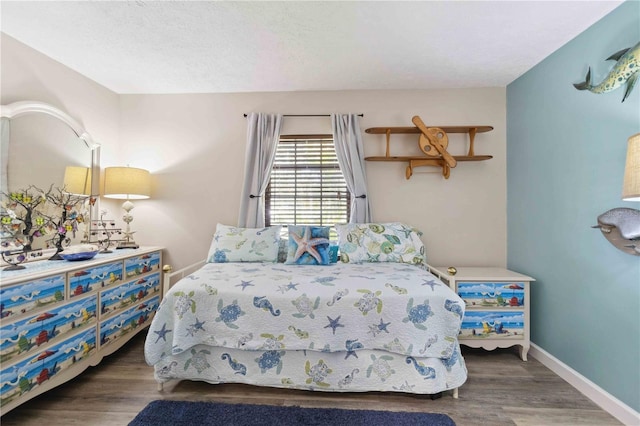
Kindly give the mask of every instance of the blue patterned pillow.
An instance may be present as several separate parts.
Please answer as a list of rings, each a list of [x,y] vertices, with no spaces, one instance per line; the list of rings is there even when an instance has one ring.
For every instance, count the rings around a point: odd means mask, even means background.
[[[242,228],[217,224],[216,231],[210,247],[207,259],[207,263],[244,262],[276,262],[278,254],[278,244],[280,237],[280,226],[276,226],[263,228]]]
[[[295,226],[288,226],[289,237],[288,250],[286,264],[313,265],[327,265],[330,263],[329,236],[329,227]]]
[[[386,262],[408,263],[418,265],[426,265],[425,248],[419,236],[421,233],[414,228],[398,222],[390,223],[368,223],[335,225],[339,236],[339,242],[340,258],[343,263]]]

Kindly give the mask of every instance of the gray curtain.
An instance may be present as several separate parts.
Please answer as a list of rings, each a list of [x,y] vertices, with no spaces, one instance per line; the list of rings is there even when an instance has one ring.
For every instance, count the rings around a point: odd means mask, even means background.
[[[8,193],[8,160],[9,154],[10,132],[10,120],[6,117],[1,117],[0,140],[0,168],[0,189],[4,194]]]
[[[265,213],[264,194],[269,182],[269,178],[274,160],[282,123],[282,115],[278,114],[250,113],[247,119],[247,142],[245,162],[244,182],[238,222],[239,227],[255,228],[264,227],[265,223]]]
[[[334,143],[339,164],[345,178],[346,183],[351,195],[351,206],[350,223],[366,223],[372,221],[369,201],[367,191],[366,178],[364,164],[364,155],[362,139],[359,123],[359,118],[357,114],[332,114],[331,117]]]

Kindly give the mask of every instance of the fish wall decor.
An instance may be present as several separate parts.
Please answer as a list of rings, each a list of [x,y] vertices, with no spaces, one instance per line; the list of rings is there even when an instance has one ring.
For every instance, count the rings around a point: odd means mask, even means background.
[[[592,228],[599,228],[607,240],[617,248],[629,254],[640,256],[640,210],[629,208],[614,208],[598,216],[597,221],[599,223]]]
[[[626,87],[622,102],[629,96],[635,84],[639,74],[640,66],[640,42],[633,47],[620,50],[605,60],[616,60],[615,65],[601,83],[594,86],[591,83],[591,73],[590,66],[584,82],[573,85],[577,90],[587,90],[593,93],[600,94],[612,91],[620,87],[626,83]]]

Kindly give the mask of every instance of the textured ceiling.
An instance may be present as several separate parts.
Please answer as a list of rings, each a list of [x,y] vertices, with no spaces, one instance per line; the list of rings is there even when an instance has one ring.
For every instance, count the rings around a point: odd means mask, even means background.
[[[238,2],[216,1],[1,1],[1,31],[118,93],[198,93],[274,91],[499,87],[505,86],[622,3],[618,1],[478,1],[348,2],[334,1]]]

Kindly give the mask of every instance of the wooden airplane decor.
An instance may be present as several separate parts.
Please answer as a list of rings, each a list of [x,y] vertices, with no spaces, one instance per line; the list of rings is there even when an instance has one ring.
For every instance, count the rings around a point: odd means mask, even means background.
[[[415,127],[379,127],[369,128],[364,131],[370,134],[386,134],[386,151],[385,156],[366,157],[365,160],[372,161],[408,161],[408,165],[405,174],[406,179],[410,179],[415,167],[427,166],[438,167],[442,169],[442,174],[445,179],[449,178],[451,169],[456,167],[458,161],[479,161],[491,159],[490,155],[475,155],[474,150],[475,134],[491,131],[493,126],[452,126],[430,127],[426,125],[420,117],[416,115],[411,119]],[[405,156],[390,156],[390,137],[391,133],[400,134],[419,134],[418,146],[425,156],[421,157]],[[469,133],[469,147],[468,154],[464,156],[452,156],[447,150],[449,142],[448,133]]]

